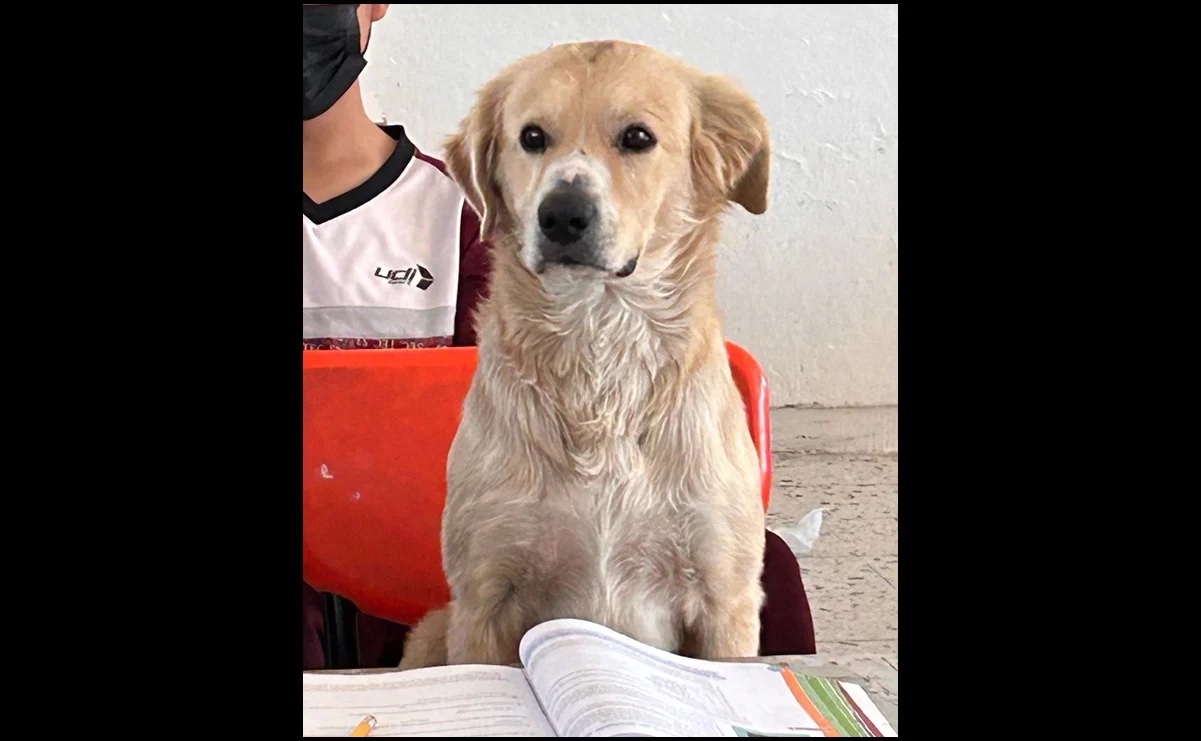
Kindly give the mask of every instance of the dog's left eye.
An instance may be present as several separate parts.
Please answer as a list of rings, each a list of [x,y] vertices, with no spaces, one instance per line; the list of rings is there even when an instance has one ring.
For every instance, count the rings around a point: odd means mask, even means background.
[[[529,153],[538,153],[544,151],[547,147],[547,138],[544,131],[539,127],[535,125],[528,125],[521,130],[520,139],[520,143],[523,149]]]
[[[633,152],[640,152],[648,150],[657,144],[654,136],[646,128],[639,126],[631,126],[624,130],[620,139],[620,145],[623,150]]]

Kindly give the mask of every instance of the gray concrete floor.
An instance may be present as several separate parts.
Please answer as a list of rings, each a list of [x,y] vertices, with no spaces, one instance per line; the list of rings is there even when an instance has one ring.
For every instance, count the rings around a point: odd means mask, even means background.
[[[869,689],[896,702],[898,634],[897,625],[897,526],[898,484],[897,407],[842,409],[776,409],[772,411],[774,470],[772,499],[768,515],[768,528],[791,524],[815,508],[824,508],[822,529],[811,553],[798,558],[814,619],[818,654],[844,665],[869,680]]]

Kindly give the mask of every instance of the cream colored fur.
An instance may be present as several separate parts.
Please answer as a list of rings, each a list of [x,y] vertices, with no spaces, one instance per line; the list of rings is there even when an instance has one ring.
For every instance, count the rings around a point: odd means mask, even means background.
[[[479,309],[479,365],[448,460],[448,494],[443,523],[443,557],[453,601],[417,626],[406,647],[402,669],[441,663],[514,663],[524,631],[544,620],[571,616],[598,622],[653,646],[706,659],[757,654],[764,527],[757,463],[743,404],[730,372],[719,320],[715,279],[720,214],[732,201],[757,214],[767,208],[768,131],[756,104],[740,89],[647,47],[612,41],[559,46],[516,62],[482,90],[477,103],[447,147],[448,169],[467,194],[494,246],[490,297]],[[535,212],[550,183],[579,174],[588,179],[599,207],[606,265],[615,269],[637,257],[634,273],[621,279],[609,271],[537,265]],[[643,124],[658,138],[654,150],[633,154],[614,145],[631,123]],[[545,129],[552,143],[545,152],[530,155],[517,144],[521,129],[533,121]]]

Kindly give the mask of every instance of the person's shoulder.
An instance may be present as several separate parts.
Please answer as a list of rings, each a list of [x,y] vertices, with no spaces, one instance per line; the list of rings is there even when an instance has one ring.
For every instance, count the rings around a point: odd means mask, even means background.
[[[452,192],[460,202],[459,209],[462,233],[465,245],[470,242],[478,239],[479,224],[478,219],[468,203],[459,185],[451,178],[443,161],[414,148],[414,165],[427,168],[430,173],[429,177],[435,177],[444,183],[448,192]],[[433,174],[436,169],[437,175]]]
[[[478,217],[467,202],[461,188],[449,175],[445,162],[420,150],[407,135],[402,127],[397,125],[381,125],[381,128],[395,139],[407,142],[412,146],[413,165],[427,169],[431,176],[436,172],[457,197],[461,199],[459,208],[462,248],[465,253],[477,245],[479,238],[479,222]]]
[[[461,208],[462,230],[465,245],[471,242],[478,241],[479,227],[479,219],[464,198]],[[454,187],[456,193],[462,195],[461,187],[451,178],[443,161],[414,148],[414,160],[423,166],[435,169]]]

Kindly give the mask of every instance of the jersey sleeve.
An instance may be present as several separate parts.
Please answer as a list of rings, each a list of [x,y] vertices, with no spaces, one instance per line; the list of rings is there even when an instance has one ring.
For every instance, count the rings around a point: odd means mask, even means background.
[[[490,261],[490,245],[480,239],[480,226],[478,217],[468,204],[464,202],[461,215],[459,283],[457,296],[453,346],[472,346],[476,344],[475,311],[486,296]]]

